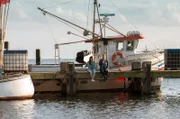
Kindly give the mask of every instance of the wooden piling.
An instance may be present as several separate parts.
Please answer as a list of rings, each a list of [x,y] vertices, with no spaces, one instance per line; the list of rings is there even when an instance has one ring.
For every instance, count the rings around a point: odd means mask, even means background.
[[[40,65],[41,63],[41,58],[40,49],[36,49],[36,65]]]
[[[61,68],[61,72],[65,73],[66,75],[65,79],[63,80],[66,80],[62,82],[61,90],[61,94],[69,96],[74,96],[76,93],[76,89],[77,85],[75,75],[75,67],[74,63],[67,62],[63,62],[59,65],[62,65],[60,66]]]
[[[9,50],[9,43],[10,42],[6,41],[4,43],[4,48],[5,50]]]
[[[129,92],[134,93],[141,93],[142,91],[142,85],[141,84],[142,78],[132,77],[129,79]],[[132,71],[140,71],[141,69],[141,62],[132,62],[131,67],[132,67]]]
[[[143,82],[142,85],[143,83],[143,88],[142,93],[145,94],[150,94],[151,92],[151,62],[143,62],[142,64],[142,68],[145,74],[145,79],[144,77]]]
[[[66,90],[67,88],[67,95],[70,96],[74,96],[76,93],[76,81],[74,73],[76,72],[74,72],[75,66],[74,68],[74,63],[69,63],[68,65],[69,69],[67,82],[66,86],[67,84],[66,88],[67,86]]]

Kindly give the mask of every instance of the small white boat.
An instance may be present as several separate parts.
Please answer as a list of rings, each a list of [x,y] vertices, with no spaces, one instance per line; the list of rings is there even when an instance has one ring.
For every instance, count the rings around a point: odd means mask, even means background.
[[[34,94],[34,88],[31,78],[29,74],[14,74],[16,75],[11,75],[4,79],[0,80],[0,100],[8,100],[21,99],[25,99],[32,98],[32,97]]]
[[[21,53],[21,51],[20,51],[15,54],[16,53],[10,54],[8,54],[8,59],[3,62],[3,57],[6,57],[4,56],[3,55],[3,47],[5,36],[7,23],[8,13],[10,2],[10,0],[3,0],[5,1],[1,1],[0,8],[1,6],[0,13],[1,14],[0,21],[0,100],[4,100],[21,99],[25,99],[30,98],[33,96],[34,92],[34,86],[31,79],[30,75],[17,72],[13,74],[9,74],[5,73],[4,75],[5,75],[3,78],[2,73],[2,72],[4,68],[5,64],[7,65],[9,63],[9,69],[14,68],[14,67],[19,68],[19,72],[21,72],[21,67],[23,68],[28,66],[24,66],[24,64],[27,64],[25,60],[23,58],[27,59],[26,54],[27,53],[20,55],[22,56],[16,59],[15,60],[15,56],[19,53]],[[18,65],[13,65],[18,62],[20,64]],[[18,56],[20,56],[19,54]],[[7,62],[8,60],[9,62]],[[10,58],[11,57],[13,58]]]

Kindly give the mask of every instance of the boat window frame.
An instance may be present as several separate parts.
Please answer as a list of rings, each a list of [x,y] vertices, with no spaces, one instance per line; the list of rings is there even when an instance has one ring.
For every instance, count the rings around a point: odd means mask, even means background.
[[[118,41],[116,44],[116,50],[119,51],[123,51],[124,49],[124,42],[122,41]],[[122,44],[122,48],[120,50],[119,46],[120,42]]]
[[[128,40],[126,46],[126,50],[129,51],[133,51],[134,49],[134,43],[135,45],[134,41],[130,40]],[[132,45],[128,46],[128,42],[132,43],[130,44]]]

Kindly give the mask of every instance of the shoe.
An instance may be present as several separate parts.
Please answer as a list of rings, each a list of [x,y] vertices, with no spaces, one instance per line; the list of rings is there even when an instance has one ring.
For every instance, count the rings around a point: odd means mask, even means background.
[[[93,82],[96,80],[92,79],[90,80]]]
[[[107,80],[107,76],[104,76],[104,80]]]

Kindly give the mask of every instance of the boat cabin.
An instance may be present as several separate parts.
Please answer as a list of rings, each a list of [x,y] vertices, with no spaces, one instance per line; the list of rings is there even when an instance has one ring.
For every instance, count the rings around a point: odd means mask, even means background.
[[[143,34],[142,36],[138,31],[127,32],[127,36],[109,37],[104,38],[100,39],[87,40],[86,43],[93,43],[93,51],[94,59],[97,64],[97,66],[99,66],[98,63],[100,59],[101,59],[103,54],[106,54],[106,59],[108,60],[109,64],[109,68],[112,68],[120,66],[127,65],[126,57],[129,55],[131,55],[135,54],[135,50],[136,50],[138,46],[139,40],[144,38]]]

